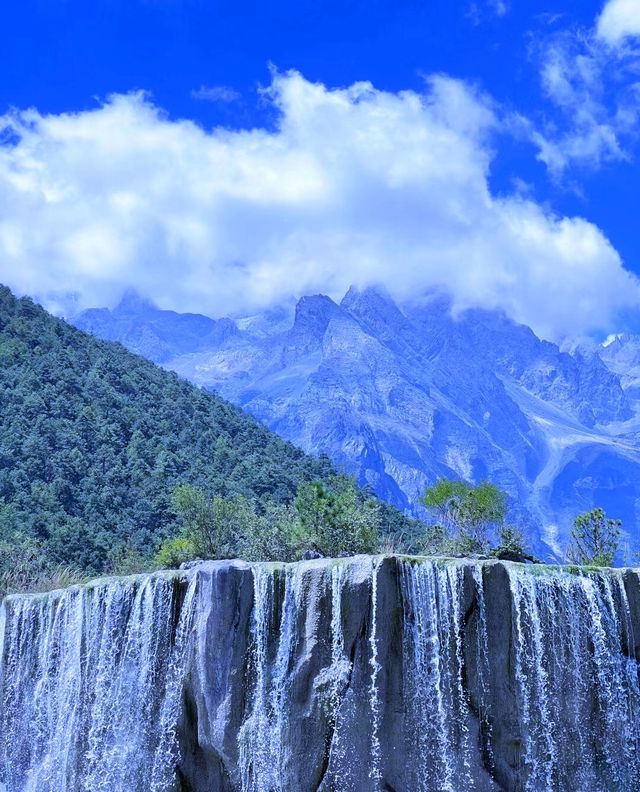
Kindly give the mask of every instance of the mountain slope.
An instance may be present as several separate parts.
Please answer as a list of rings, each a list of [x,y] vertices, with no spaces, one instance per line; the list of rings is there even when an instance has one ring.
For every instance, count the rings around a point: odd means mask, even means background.
[[[207,348],[198,347],[164,361],[163,365],[242,406],[283,437],[310,451],[327,453],[334,462],[354,472],[379,495],[409,512],[420,514],[418,499],[425,487],[443,475],[478,481],[487,478],[509,491],[515,520],[527,525],[536,550],[544,557],[561,555],[573,515],[598,502],[633,530],[640,505],[640,448],[636,400],[621,385],[619,372],[593,351],[564,352],[498,312],[470,310],[454,318],[447,296],[432,294],[417,302],[397,305],[381,288],[351,289],[339,305],[321,295],[301,298],[288,323],[280,311],[250,321],[236,320],[237,331]]]
[[[6,534],[17,528],[43,541],[54,559],[99,573],[116,546],[126,544],[139,549],[152,549],[174,520],[169,506],[173,487],[181,481],[224,496],[242,494],[259,502],[291,500],[299,480],[324,477],[333,470],[327,460],[311,458],[214,394],[206,393],[117,345],[100,341],[53,317],[27,299],[17,300],[5,287],[0,288],[0,531]]]

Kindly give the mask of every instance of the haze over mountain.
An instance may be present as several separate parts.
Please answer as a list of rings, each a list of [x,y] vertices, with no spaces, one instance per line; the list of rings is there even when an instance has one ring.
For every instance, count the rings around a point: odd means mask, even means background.
[[[640,446],[637,378],[633,373],[633,361],[640,364],[640,342],[632,338],[619,339],[605,347],[578,345],[570,352],[537,338],[529,328],[511,321],[502,312],[476,309],[453,316],[449,297],[435,291],[412,303],[396,304],[382,288],[351,289],[339,304],[322,295],[302,297],[297,304],[256,316],[217,320],[160,310],[130,294],[115,310],[88,310],[74,320],[78,327],[123,344],[251,412],[274,431],[311,453],[324,452],[390,502],[414,514],[420,514],[418,499],[426,486],[442,476],[493,481],[510,493],[514,519],[525,525],[537,552],[547,556],[561,556],[573,515],[597,503],[632,527],[640,501]]]

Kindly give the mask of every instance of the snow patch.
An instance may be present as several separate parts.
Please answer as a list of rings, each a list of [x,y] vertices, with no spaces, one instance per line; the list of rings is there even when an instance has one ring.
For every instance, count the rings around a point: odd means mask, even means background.
[[[609,334],[606,339],[602,343],[602,348],[606,348],[615,342],[622,339],[623,334],[619,333]]]

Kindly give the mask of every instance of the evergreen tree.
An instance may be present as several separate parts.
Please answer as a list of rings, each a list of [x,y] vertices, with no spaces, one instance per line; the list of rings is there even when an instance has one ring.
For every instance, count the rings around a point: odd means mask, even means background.
[[[506,496],[499,488],[487,481],[475,486],[465,481],[443,479],[427,489],[421,501],[437,518],[436,524],[431,527],[426,538],[432,546],[436,540],[442,542],[441,551],[486,552],[489,548],[492,530],[499,529],[506,517]],[[436,551],[435,547],[431,547],[430,552]]]
[[[171,500],[173,490],[181,483],[226,499],[245,498],[261,513],[271,504],[291,503],[301,481],[322,480],[334,473],[327,458],[314,459],[272,433],[259,423],[215,395],[199,389],[113,343],[100,341],[51,316],[29,299],[16,299],[6,287],[0,289],[0,494],[22,536],[33,538],[51,563],[76,566],[92,574],[111,570],[115,547],[128,549],[135,555],[151,558],[164,538],[177,533],[176,517]]]
[[[577,516],[574,521],[572,531],[572,541],[568,555],[571,561],[578,564],[601,566],[612,566],[620,543],[622,520],[609,518],[602,508],[595,508],[587,512]]]

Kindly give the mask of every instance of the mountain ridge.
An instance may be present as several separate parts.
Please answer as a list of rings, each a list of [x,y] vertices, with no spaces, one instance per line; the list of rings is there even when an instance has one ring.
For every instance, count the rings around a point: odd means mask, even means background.
[[[614,350],[563,350],[497,311],[471,309],[455,315],[448,295],[436,291],[399,304],[380,287],[351,288],[339,303],[319,294],[300,298],[287,324],[281,311],[271,324],[267,314],[248,323],[234,319],[238,332],[214,341],[208,349],[196,348],[163,361],[164,366],[242,406],[277,433],[308,451],[326,453],[336,464],[347,468],[379,495],[413,515],[422,515],[418,500],[425,487],[440,477],[461,477],[475,482],[489,478],[510,494],[513,517],[527,527],[537,551],[552,558],[562,556],[572,515],[598,503],[632,527],[640,501],[640,452],[638,408],[635,392],[619,373],[625,362],[612,363]],[[261,327],[259,333],[251,333],[251,324]]]

